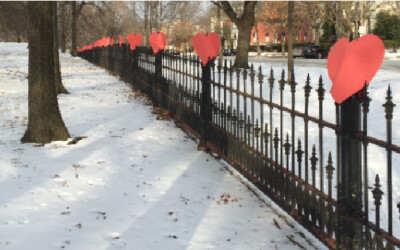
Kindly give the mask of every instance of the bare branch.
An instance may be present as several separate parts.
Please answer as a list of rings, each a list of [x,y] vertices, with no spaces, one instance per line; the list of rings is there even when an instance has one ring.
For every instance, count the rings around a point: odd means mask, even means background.
[[[233,22],[238,26],[238,25],[240,22],[240,20],[237,15],[228,1],[222,1],[218,3],[217,2],[213,2],[218,8],[222,9],[225,13],[231,20]]]

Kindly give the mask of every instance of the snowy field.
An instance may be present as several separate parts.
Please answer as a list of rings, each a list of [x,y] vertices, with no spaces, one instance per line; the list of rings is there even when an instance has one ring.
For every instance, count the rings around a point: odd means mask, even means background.
[[[61,54],[61,59],[63,83],[71,94],[59,96],[59,104],[62,115],[72,137],[88,136],[74,145],[69,145],[65,142],[54,142],[43,146],[34,144],[21,144],[19,140],[25,131],[27,123],[27,73],[28,53],[26,44],[0,43],[0,249],[188,249],[325,249],[322,244],[284,213],[265,196],[256,191],[231,168],[207,154],[196,150],[196,143],[170,121],[157,120],[152,108],[144,98],[132,92],[130,87],[102,69],[80,59]]]

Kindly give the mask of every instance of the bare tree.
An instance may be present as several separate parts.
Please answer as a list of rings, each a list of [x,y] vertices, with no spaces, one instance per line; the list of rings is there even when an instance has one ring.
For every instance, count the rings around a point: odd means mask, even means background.
[[[305,19],[310,26],[314,35],[314,43],[318,45],[320,42],[320,37],[319,30],[321,26],[325,19],[323,11],[324,9],[324,4],[320,2],[309,1],[306,2],[302,2],[305,8],[304,15],[305,13]]]
[[[230,19],[237,27],[239,32],[238,37],[238,41],[237,54],[235,60],[235,66],[242,68],[248,68],[248,55],[250,43],[251,30],[254,24],[255,18],[255,8],[258,2],[254,1],[244,1],[242,8],[243,10],[240,16],[232,7],[232,5],[227,1],[221,1],[219,2],[212,2],[219,8],[221,8]]]
[[[135,8],[138,22],[142,24],[142,34],[144,34],[144,43],[148,46],[148,38],[151,32],[160,32],[163,28],[166,29],[167,42],[169,40],[170,32],[170,28],[172,28],[174,22],[178,21],[185,22],[193,22],[195,16],[197,15],[200,2],[170,1],[156,1],[152,2],[146,1],[141,2],[135,2]]]
[[[29,88],[28,93],[28,126],[21,141],[25,143],[27,142],[46,143],[56,140],[67,140],[69,136],[68,131],[63,121],[59,110],[54,80],[54,34],[53,15],[55,14],[51,2],[28,2],[29,10],[29,56],[28,79]]]
[[[359,25],[369,19],[373,12],[380,5],[373,2],[362,2],[352,1],[348,2],[340,1],[335,2],[324,2],[325,6],[324,10],[324,14],[327,20],[334,24],[335,28],[338,33],[339,37],[350,37],[351,34],[354,34],[354,37],[358,37],[358,31]]]

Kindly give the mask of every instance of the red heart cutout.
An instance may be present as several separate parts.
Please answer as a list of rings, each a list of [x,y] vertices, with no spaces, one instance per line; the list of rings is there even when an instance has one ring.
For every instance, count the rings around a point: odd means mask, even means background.
[[[205,36],[205,34],[204,33],[200,33],[196,34],[193,38],[193,46],[197,54],[200,58],[203,65],[205,66],[208,62],[208,61],[213,59],[216,58],[219,52],[220,48],[220,38],[218,34],[213,32]]]
[[[331,94],[335,101],[339,104],[354,94],[361,90],[366,82],[368,86],[370,82],[378,70],[383,60],[385,52],[385,48],[382,41],[378,36],[372,35],[366,35],[350,42],[347,38],[342,38],[336,42],[329,52],[327,63],[328,73],[329,77],[332,81]]]
[[[122,35],[119,35],[119,46],[120,46],[125,43]]]
[[[150,35],[149,40],[150,44],[153,50],[154,54],[156,54],[161,50],[163,50],[166,44],[166,37],[164,33],[162,32],[158,33],[154,32]]]
[[[137,35],[131,34],[129,34],[126,38],[130,45],[130,49],[133,50],[135,50],[137,46],[139,46],[141,44],[142,40],[142,35],[140,34],[135,34]]]

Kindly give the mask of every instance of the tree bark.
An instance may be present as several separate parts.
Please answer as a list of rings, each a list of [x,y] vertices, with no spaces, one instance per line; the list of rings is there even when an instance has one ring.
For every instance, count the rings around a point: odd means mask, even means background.
[[[320,37],[319,30],[319,26],[318,26],[314,28],[315,34],[315,44],[318,45],[320,44]]]
[[[66,29],[65,25],[66,19],[66,8],[65,4],[67,3],[62,3],[65,5],[62,5],[60,13],[60,24],[61,32],[60,30],[61,35],[60,39],[61,37],[60,45],[62,53],[65,53],[66,51]]]
[[[67,140],[69,136],[68,131],[63,121],[59,110],[54,81],[54,39],[52,17],[53,8],[51,2],[28,2],[29,10],[29,55],[28,78],[28,125],[24,135],[21,140],[24,143],[30,142],[43,143],[48,143],[55,140]]]
[[[221,25],[221,9],[219,8],[217,8],[217,22],[216,31],[218,35],[222,38],[222,33]],[[218,57],[219,55],[219,65],[222,66],[223,64],[223,56],[221,42],[222,44],[222,39],[220,41],[220,46],[221,46],[219,52]]]
[[[72,26],[71,43],[71,55],[75,57],[77,56],[76,42],[76,38],[77,36],[76,32],[77,14],[76,2],[74,0],[72,3]]]
[[[58,19],[57,6],[57,2],[52,2],[53,4],[52,9],[53,7],[53,20],[54,48],[54,65],[56,93],[57,95],[60,94],[69,94],[69,93],[65,88],[62,83],[60,68],[59,58],[58,43]]]
[[[289,0],[288,5],[288,51],[288,82],[290,82],[294,73],[293,51],[293,18],[294,6],[294,2]]]
[[[145,39],[144,44],[145,46],[149,46],[149,34],[148,30],[149,24],[148,25],[149,20],[148,13],[149,6],[149,2],[146,1],[142,4],[144,4],[144,27]]]
[[[284,23],[282,23],[281,26],[281,49],[282,57],[286,56],[285,55],[285,36]]]
[[[244,25],[238,25],[238,41],[237,52],[235,60],[234,66],[241,68],[248,68],[248,54],[249,50],[250,42],[251,31],[252,25],[248,26],[250,25],[242,24]]]

